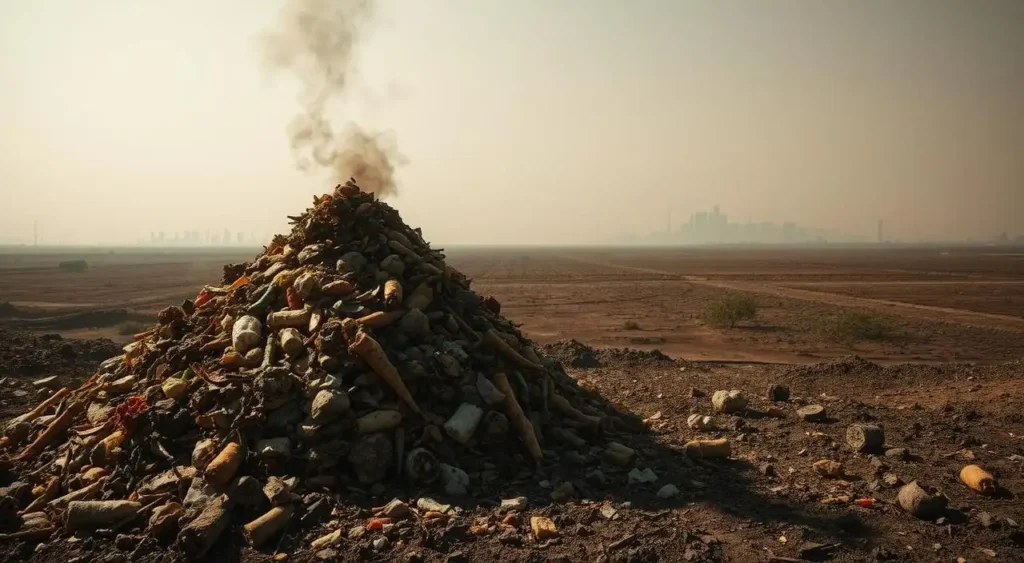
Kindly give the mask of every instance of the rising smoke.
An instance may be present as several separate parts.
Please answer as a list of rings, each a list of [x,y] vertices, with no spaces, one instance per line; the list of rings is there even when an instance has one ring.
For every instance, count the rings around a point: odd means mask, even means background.
[[[292,152],[300,169],[306,171],[326,169],[338,184],[354,177],[363,189],[383,197],[396,193],[395,168],[401,159],[391,135],[367,132],[354,123],[349,123],[341,130],[335,128],[327,113],[330,103],[344,99],[354,73],[353,54],[354,48],[373,15],[373,0],[287,0],[276,29],[260,36],[264,63],[272,70],[287,71],[300,80],[302,87],[300,95],[301,111],[286,128]]]

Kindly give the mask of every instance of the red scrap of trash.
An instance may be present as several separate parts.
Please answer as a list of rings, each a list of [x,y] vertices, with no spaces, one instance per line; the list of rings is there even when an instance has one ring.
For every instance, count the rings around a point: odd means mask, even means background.
[[[194,302],[194,307],[198,308],[212,299],[213,295],[207,288],[203,288],[197,296]]]
[[[133,395],[115,408],[114,416],[115,424],[121,429],[127,429],[127,426],[137,417],[147,411],[149,407],[143,397],[137,395]]]
[[[854,501],[856,505],[867,508],[872,508],[876,501],[872,498],[862,498]]]

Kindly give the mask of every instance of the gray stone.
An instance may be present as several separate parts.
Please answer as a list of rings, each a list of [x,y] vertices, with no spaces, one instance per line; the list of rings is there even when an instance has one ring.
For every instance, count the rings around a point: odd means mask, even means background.
[[[680,491],[675,485],[671,484],[664,485],[656,494],[660,498],[665,499],[669,499],[674,497],[678,495]]]
[[[729,414],[743,411],[749,403],[740,390],[732,390],[728,391],[722,390],[715,392],[712,397],[712,403],[715,411],[720,413]]]
[[[658,477],[649,467],[642,470],[635,468],[628,473],[628,484],[632,485],[652,483],[657,481]]]
[[[442,483],[446,493],[453,495],[464,495],[468,493],[469,477],[467,473],[461,469],[444,463],[440,464],[440,474]]]
[[[409,336],[420,339],[430,338],[431,332],[430,320],[420,309],[411,309],[404,314],[398,323],[398,328],[404,333]]]
[[[337,262],[337,270],[342,273],[346,273],[353,272],[357,273],[363,269],[367,264],[367,260],[360,252],[352,251],[343,255]]]
[[[404,274],[405,264],[401,257],[396,254],[391,254],[382,260],[379,265],[380,269],[390,274],[395,277],[400,277]]]

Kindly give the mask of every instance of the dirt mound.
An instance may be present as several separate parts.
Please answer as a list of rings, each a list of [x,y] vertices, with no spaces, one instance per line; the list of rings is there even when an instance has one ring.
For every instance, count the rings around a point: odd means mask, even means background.
[[[549,357],[556,359],[565,366],[583,368],[599,367],[600,363],[597,351],[593,348],[573,339],[568,340],[560,340],[542,346],[543,353]]]
[[[455,499],[533,490],[534,472],[560,481],[561,496],[599,498],[606,485],[569,481],[576,472],[564,459],[583,465],[598,462],[606,448],[590,443],[615,427],[616,411],[536,352],[531,342],[469,286],[469,282],[392,209],[350,183],[314,200],[314,206],[295,218],[290,236],[279,236],[252,262],[226,268],[224,286],[206,286],[193,301],[161,310],[156,325],[138,336],[77,390],[61,389],[30,412],[6,424],[3,441],[18,475],[37,487],[38,494],[7,502],[34,517],[16,518],[9,531],[38,539],[68,532],[103,537],[131,529],[170,544],[191,558],[203,558],[231,528],[251,546],[272,545],[286,528],[290,542],[323,534],[319,524],[335,513],[365,520],[371,506],[376,517],[360,531],[346,531],[353,541],[373,526],[399,526],[413,534],[408,518],[448,521],[458,512],[426,495]],[[625,472],[637,452],[619,443],[611,447],[609,473]],[[413,507],[403,502],[369,504],[381,495],[419,499]],[[341,528],[334,539],[324,539],[320,546],[337,545]],[[630,358],[650,355],[618,353]]]
[[[794,378],[807,377],[834,377],[868,375],[876,375],[881,372],[882,367],[859,356],[851,355],[812,364],[791,367],[788,371],[787,375]]]
[[[0,328],[0,380],[4,380],[2,387],[14,388],[14,392],[5,397],[0,408],[0,417],[22,409],[24,405],[35,400],[37,390],[25,379],[57,376],[59,384],[66,385],[76,384],[81,379],[94,371],[98,362],[117,353],[118,347],[109,339],[83,340],[64,340],[57,334],[38,335]]]
[[[628,365],[650,365],[672,363],[677,361],[657,350],[642,350],[630,348],[608,348],[596,349],[586,345],[574,339],[558,341],[544,345],[542,349],[545,355],[556,359],[565,366],[579,368],[593,368],[604,366],[623,364]]]
[[[603,364],[651,365],[673,363],[675,360],[656,349],[650,350],[642,350],[630,348],[610,348],[606,349],[602,349],[597,353]]]

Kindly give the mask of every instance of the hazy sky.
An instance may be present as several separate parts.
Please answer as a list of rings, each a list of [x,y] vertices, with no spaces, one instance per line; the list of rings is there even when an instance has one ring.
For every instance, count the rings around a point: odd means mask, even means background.
[[[380,0],[374,25],[359,48],[353,97],[334,116],[392,131],[407,162],[398,172],[399,195],[389,201],[439,244],[590,242],[663,228],[668,209],[678,219],[717,203],[736,220],[791,221],[871,235],[880,217],[893,238],[986,236],[1024,232],[1024,1],[967,0],[746,0]],[[0,242],[32,242],[32,222],[38,219],[42,243],[128,243],[149,239],[150,231],[223,230],[263,233],[285,230],[286,219],[327,189],[326,180],[295,171],[284,130],[297,108],[297,84],[270,77],[260,64],[255,37],[274,23],[283,1],[0,0]]]

